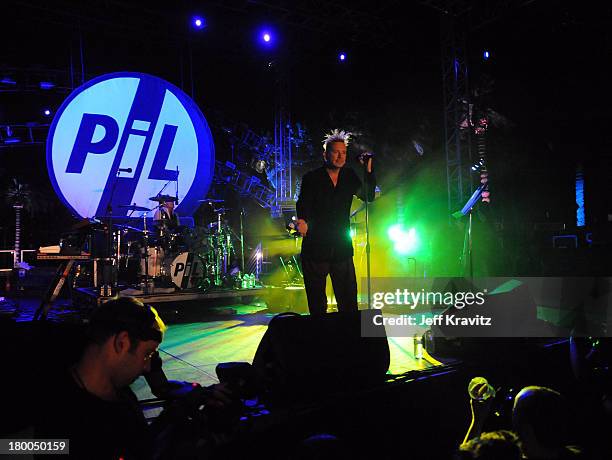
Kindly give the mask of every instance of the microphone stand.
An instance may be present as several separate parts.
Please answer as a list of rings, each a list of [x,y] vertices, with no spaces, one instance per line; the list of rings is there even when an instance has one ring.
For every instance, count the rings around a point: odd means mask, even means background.
[[[110,290],[109,296],[113,294],[113,281],[115,278],[113,273],[115,265],[114,261],[113,246],[113,200],[119,178],[122,170],[118,168],[115,178],[106,210],[107,210],[107,240],[106,244],[107,248],[107,255],[105,263],[103,265],[103,270],[102,283],[105,283],[105,278],[109,275],[109,271],[106,264],[109,260],[113,261],[110,271]],[[105,286],[107,284],[103,284],[102,292],[106,291]]]
[[[165,189],[170,183],[171,182],[173,181],[171,180],[169,181],[167,181],[165,185],[162,188],[156,195],[156,196],[160,196]]]
[[[240,216],[240,232],[241,254],[241,266],[243,277],[245,273],[245,267],[244,246],[244,240],[243,223],[244,209],[245,208],[241,207]]]
[[[149,287],[149,241],[147,225],[146,219],[147,219],[146,215],[146,211],[143,215],[143,226],[144,258],[144,268],[145,270],[144,285],[142,286],[143,294],[150,294],[152,293]]]
[[[368,171],[367,173],[368,164],[371,160],[371,157],[365,157],[363,165],[363,182],[365,189],[365,222],[366,244],[366,266],[367,288],[367,301],[368,309],[371,309],[371,265],[370,254],[369,231],[369,196]]]

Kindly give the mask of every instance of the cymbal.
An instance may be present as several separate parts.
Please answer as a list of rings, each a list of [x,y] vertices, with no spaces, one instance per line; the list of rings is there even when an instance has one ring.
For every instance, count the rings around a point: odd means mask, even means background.
[[[100,216],[96,216],[97,219],[108,219],[119,220],[130,221],[134,221],[142,219],[142,217],[135,216],[117,215],[102,215]]]
[[[104,223],[95,218],[85,218],[74,224],[71,228],[74,230],[78,230],[94,226],[99,226],[103,224]]]
[[[124,230],[130,230],[139,233],[143,233],[143,230],[132,226],[119,224],[115,224],[115,227],[117,227]]]
[[[142,206],[134,205],[119,205],[119,208],[128,209],[128,210],[137,211],[151,211],[151,209]]]
[[[175,201],[176,203],[177,198],[169,195],[157,195],[159,196],[150,197],[149,199],[150,201],[154,201],[162,203],[164,202]]]
[[[226,200],[220,199],[204,199],[202,200],[198,200],[198,202],[218,203],[221,203],[225,201]]]

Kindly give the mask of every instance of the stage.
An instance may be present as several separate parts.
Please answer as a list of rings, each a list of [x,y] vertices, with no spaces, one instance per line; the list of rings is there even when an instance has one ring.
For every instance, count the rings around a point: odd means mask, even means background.
[[[160,349],[164,370],[169,379],[197,382],[203,385],[208,385],[219,382],[214,371],[217,363],[236,361],[251,362],[269,322],[275,314],[268,313],[266,305],[256,304],[247,305],[228,305],[221,307],[209,307],[203,320],[178,324],[170,324]],[[440,364],[431,358],[416,359],[413,352],[413,338],[388,337],[391,359],[391,363],[388,374],[400,374],[411,371],[427,369]],[[140,399],[153,398],[143,377],[132,385]],[[159,312],[163,319],[163,311]]]
[[[210,301],[211,297],[198,301],[192,299],[181,307],[173,302],[162,302],[156,305],[160,315],[168,327],[160,349],[164,370],[170,380],[197,382],[204,386],[219,382],[215,373],[216,364],[224,362],[251,362],[263,335],[275,314],[264,301],[255,299],[250,303],[245,304],[228,301],[229,296],[220,296],[224,301]],[[426,354],[421,359],[414,357],[414,343],[412,337],[388,337],[391,360],[388,375],[395,375],[417,370],[429,369],[441,363]],[[32,320],[40,300],[32,297],[17,298],[5,297],[5,301],[0,308],[0,314],[17,322],[27,322]],[[49,312],[48,321],[69,323],[81,322],[90,311],[90,307],[72,305],[68,300],[63,299],[56,302]],[[139,399],[153,398],[145,381],[141,376],[132,386]]]
[[[200,290],[196,289],[182,290],[171,288],[166,289],[158,288],[152,293],[145,293],[141,290],[127,287],[120,290],[118,294],[121,297],[130,297],[145,303],[154,305],[161,303],[175,303],[205,301],[217,299],[232,299],[240,301],[246,301],[250,300],[254,297],[263,295],[266,291],[263,287],[258,288],[224,289]],[[94,288],[83,287],[74,289],[72,295],[75,302],[87,305],[98,305],[107,301],[112,297],[103,297],[99,296]]]

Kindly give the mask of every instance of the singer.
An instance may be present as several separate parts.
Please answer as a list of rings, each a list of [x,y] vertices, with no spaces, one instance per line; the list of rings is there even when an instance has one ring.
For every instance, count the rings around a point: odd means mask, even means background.
[[[324,137],[323,144],[323,166],[307,173],[303,176],[300,194],[296,205],[298,231],[303,237],[301,257],[304,280],[310,315],[323,315],[327,312],[326,277],[330,275],[339,311],[345,312],[358,310],[356,277],[353,259],[353,248],[350,232],[350,209],[354,194],[363,200],[374,201],[376,182],[372,167],[372,155],[358,155],[358,160],[366,169],[366,184],[363,184],[358,175],[352,169],[345,167],[349,142],[351,133],[335,129]]]

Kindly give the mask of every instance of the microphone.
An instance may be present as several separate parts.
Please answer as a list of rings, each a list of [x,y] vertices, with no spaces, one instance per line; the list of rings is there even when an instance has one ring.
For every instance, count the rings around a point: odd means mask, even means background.
[[[130,173],[132,172],[132,168],[118,168],[118,172],[123,172]]]
[[[367,152],[362,152],[356,156],[356,160],[366,162],[368,159],[373,158],[374,154],[371,152],[369,152],[365,151]]]

